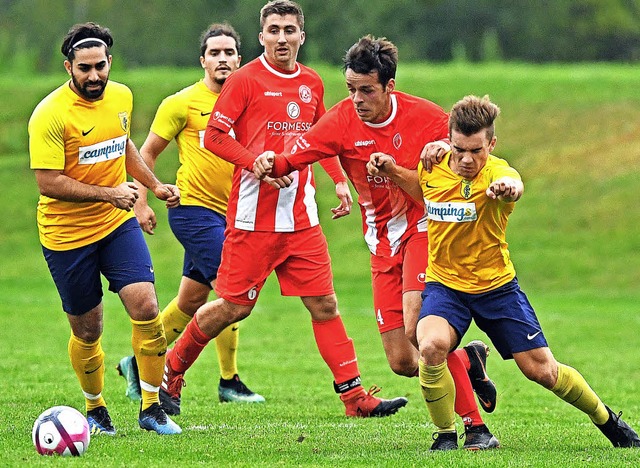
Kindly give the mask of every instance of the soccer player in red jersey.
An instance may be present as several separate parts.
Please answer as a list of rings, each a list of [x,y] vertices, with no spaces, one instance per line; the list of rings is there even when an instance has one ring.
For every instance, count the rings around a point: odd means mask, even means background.
[[[428,246],[424,208],[385,175],[369,173],[370,162],[383,155],[393,158],[395,170],[401,174],[415,173],[424,145],[432,141],[431,147],[447,146],[448,116],[441,108],[430,101],[395,90],[395,74],[397,66],[397,49],[388,39],[365,36],[350,48],[345,57],[345,77],[350,96],[339,103],[323,116],[313,128],[286,148],[287,152],[274,158],[268,154],[261,155],[255,162],[256,175],[283,175],[336,154],[357,192],[362,216],[364,237],[370,250],[374,307],[380,333],[389,364],[395,373],[409,377],[418,376],[418,353],[416,337],[416,325],[421,305]],[[473,389],[468,371],[472,371],[479,395],[492,411],[495,404],[495,388],[484,372],[487,348],[480,342],[476,342],[451,354],[448,361],[456,382],[456,410],[467,426],[465,448],[478,450],[497,447],[498,443],[484,424],[473,396]]]
[[[227,215],[227,236],[223,245],[222,260],[215,289],[219,299],[200,307],[173,349],[168,353],[161,399],[170,406],[179,400],[184,374],[207,343],[230,324],[246,318],[251,312],[267,276],[275,269],[283,295],[300,297],[311,315],[314,334],[319,351],[332,372],[336,391],[345,405],[347,417],[389,416],[408,403],[406,398],[381,399],[373,395],[378,389],[367,391],[362,386],[354,346],[346,331],[338,311],[327,244],[319,223],[315,198],[315,186],[311,168],[306,166],[291,174],[291,185],[279,190],[256,178],[251,169],[235,168]],[[261,30],[259,37],[265,53],[229,77],[216,103],[205,134],[206,149],[233,163],[250,160],[266,150],[282,151],[307,131],[325,113],[322,81],[315,71],[297,62],[297,53],[305,38],[303,13],[299,5],[288,0],[268,2],[261,10]],[[334,211],[335,217],[348,213],[351,201],[344,176],[336,157],[326,161],[323,166],[338,184],[337,189],[341,203]],[[227,134],[233,129],[237,140]]]

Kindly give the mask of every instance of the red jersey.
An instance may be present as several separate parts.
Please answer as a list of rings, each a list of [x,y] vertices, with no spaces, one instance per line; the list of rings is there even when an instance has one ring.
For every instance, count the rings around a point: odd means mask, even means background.
[[[392,181],[382,176],[369,176],[366,167],[372,153],[380,152],[392,155],[398,165],[410,169],[417,169],[421,151],[426,143],[448,138],[448,115],[437,105],[424,99],[396,91],[391,94],[391,115],[383,122],[374,124],[361,121],[356,113],[352,102],[349,97],[337,104],[318,121],[311,130],[289,147],[284,155],[289,167],[276,163],[274,176],[308,165],[315,161],[338,154],[342,165],[358,194],[358,203],[361,210],[365,240],[372,254],[391,257],[397,253],[402,242],[415,231],[426,231],[426,220],[424,216],[424,207],[416,202]]]
[[[267,150],[278,153],[291,146],[326,112],[323,101],[324,89],[321,79],[313,69],[297,63],[294,71],[289,73],[272,66],[263,55],[233,73],[227,80],[214,107],[205,135],[205,146],[220,157],[236,164],[227,214],[228,224],[240,230],[256,231],[289,232],[305,229],[319,224],[315,193],[315,184],[311,167],[307,165],[301,166],[298,171],[291,174],[294,180],[291,186],[278,190],[255,178],[244,166],[253,164],[253,158]],[[222,150],[212,138],[212,128],[227,133],[233,128],[237,142],[254,155],[244,163],[240,162],[250,154],[240,151]],[[335,165],[341,173],[337,159]]]

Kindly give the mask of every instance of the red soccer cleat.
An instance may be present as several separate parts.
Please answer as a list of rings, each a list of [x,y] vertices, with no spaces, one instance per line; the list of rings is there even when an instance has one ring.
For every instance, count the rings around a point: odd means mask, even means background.
[[[367,393],[363,388],[358,392],[345,398],[341,394],[341,399],[345,405],[346,409],[346,416],[351,417],[382,417],[389,416],[394,414],[408,403],[407,399],[403,397],[399,397],[388,400],[373,396],[381,390],[376,386],[372,386]]]

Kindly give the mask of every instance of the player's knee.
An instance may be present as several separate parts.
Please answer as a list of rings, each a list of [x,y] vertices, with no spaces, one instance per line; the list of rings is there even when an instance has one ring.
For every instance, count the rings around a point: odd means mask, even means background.
[[[420,355],[424,362],[431,366],[445,361],[449,351],[449,347],[445,339],[443,339],[436,337],[425,337],[419,341],[419,349]]]
[[[557,379],[557,372],[554,372],[553,366],[542,364],[523,366],[521,369],[524,375],[530,380],[537,383],[546,388],[549,389],[553,388]]]

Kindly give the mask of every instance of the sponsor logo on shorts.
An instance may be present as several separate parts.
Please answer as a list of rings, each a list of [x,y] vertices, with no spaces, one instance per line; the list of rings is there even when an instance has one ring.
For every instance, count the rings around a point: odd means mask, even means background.
[[[537,333],[531,334],[527,334],[527,338],[528,340],[532,340],[538,335],[542,332],[540,331],[535,332]]]

